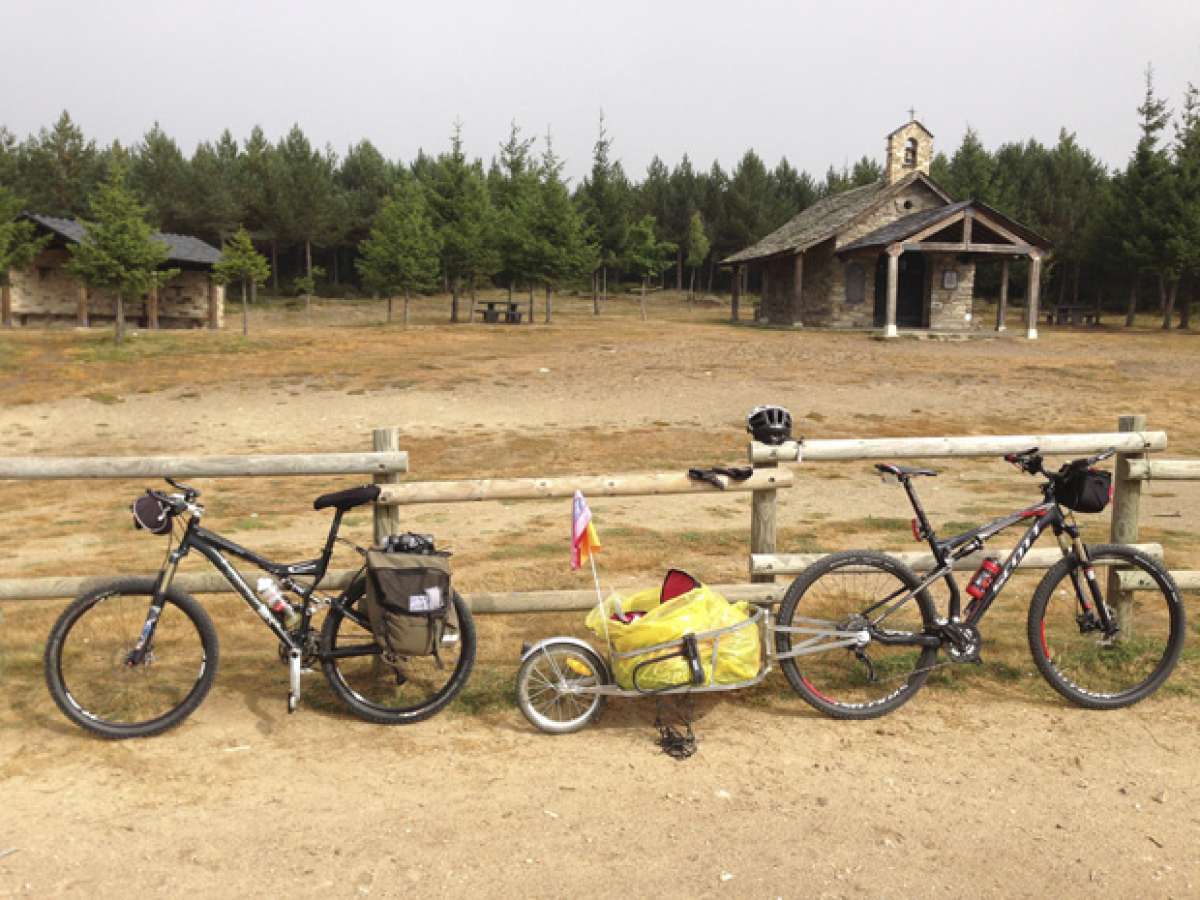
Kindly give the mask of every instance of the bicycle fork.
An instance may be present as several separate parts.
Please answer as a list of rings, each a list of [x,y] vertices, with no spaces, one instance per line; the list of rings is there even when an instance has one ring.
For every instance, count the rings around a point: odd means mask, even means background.
[[[150,606],[147,612],[147,616],[137,641],[125,658],[125,665],[130,668],[147,664],[152,657],[153,639],[165,602],[166,594],[169,589],[179,563],[187,551],[182,548],[176,548],[169,555],[166,563],[156,579]]]
[[[1104,598],[1090,558],[1077,530],[1065,529],[1056,535],[1061,549],[1066,557],[1074,556],[1081,565],[1068,570],[1080,610],[1077,619],[1081,633],[1099,627],[1109,639],[1119,631],[1119,626],[1114,622]],[[1070,541],[1066,541],[1066,535],[1070,536]]]

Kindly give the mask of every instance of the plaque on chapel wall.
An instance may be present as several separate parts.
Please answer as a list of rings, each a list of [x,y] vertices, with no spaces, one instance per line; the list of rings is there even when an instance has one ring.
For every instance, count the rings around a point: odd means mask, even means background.
[[[942,278],[942,285],[943,289],[951,290],[957,288],[958,284],[958,270],[948,269],[943,271]]]
[[[865,299],[865,277],[866,271],[864,265],[859,262],[850,262],[846,268],[846,283],[845,304],[850,305],[863,303]]]

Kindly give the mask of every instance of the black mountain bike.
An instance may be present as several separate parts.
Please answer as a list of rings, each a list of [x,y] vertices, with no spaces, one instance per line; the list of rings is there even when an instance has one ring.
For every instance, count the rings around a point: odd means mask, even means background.
[[[380,651],[364,608],[365,565],[342,593],[328,597],[317,592],[338,540],[366,551],[337,536],[345,511],[377,500],[380,487],[369,485],[323,495],[314,502],[314,509],[334,508],[335,514],[320,558],[291,564],[275,563],[199,525],[205,510],[197,502],[200,491],[167,478],[178,493],[147,491],[151,509],[159,511],[157,520],[143,527],[170,536],[165,563],[156,578],[119,578],[101,586],[74,600],[54,624],[45,649],[45,676],[54,701],[71,721],[107,739],[154,735],[177,725],[200,705],[214,681],[218,663],[218,640],[210,617],[194,599],[171,584],[179,563],[193,548],[210,561],[278,639],[280,659],[290,667],[289,713],[297,709],[302,671],[320,663],[333,693],[356,715],[378,724],[404,724],[424,720],[446,706],[466,683],[475,660],[476,634],[470,610],[456,592],[436,657],[395,657]],[[266,602],[259,597],[225,555],[243,559],[269,574]],[[318,632],[313,616],[322,606],[329,609]],[[295,604],[284,597],[280,586],[299,599]]]
[[[779,624],[797,628],[776,634],[778,653],[795,653],[781,664],[793,688],[813,707],[835,718],[866,719],[889,713],[910,699],[939,664],[980,662],[980,621],[1038,537],[1049,528],[1055,534],[1064,558],[1049,569],[1034,592],[1027,618],[1028,643],[1037,668],[1055,690],[1077,705],[1100,710],[1131,705],[1155,691],[1174,669],[1186,637],[1184,608],[1175,582],[1162,564],[1133,548],[1119,545],[1085,545],[1070,510],[1098,513],[1109,502],[1110,476],[1091,467],[1116,451],[1066,463],[1057,473],[1047,473],[1036,448],[1004,458],[1030,475],[1044,475],[1043,501],[951,538],[939,541],[916,495],[912,478],[937,474],[931,470],[882,463],[875,468],[904,487],[915,513],[912,523],[914,539],[927,541],[935,564],[923,577],[892,556],[869,550],[847,551],[822,558],[793,581],[780,605]],[[987,539],[1022,522],[1030,526],[1006,560],[988,556],[968,584],[966,609],[952,573],[954,561],[984,549]],[[941,578],[951,594],[946,616],[939,615],[927,589]],[[1119,591],[1122,577],[1136,581],[1137,592]],[[949,659],[935,663],[942,648]]]

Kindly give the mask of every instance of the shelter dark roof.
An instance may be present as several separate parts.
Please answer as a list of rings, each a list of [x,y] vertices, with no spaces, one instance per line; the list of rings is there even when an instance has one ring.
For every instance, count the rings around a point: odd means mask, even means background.
[[[214,265],[221,260],[221,252],[201,239],[192,236],[169,233],[154,233],[153,239],[167,246],[168,252],[168,262]],[[86,235],[85,226],[77,220],[32,213],[25,213],[23,217],[74,243],[81,243]]]
[[[898,219],[839,248],[838,252],[843,253],[855,250],[885,246],[908,238],[955,215],[965,209],[970,208],[977,210],[1029,244],[1044,250],[1051,248],[1049,242],[1031,230],[984,204],[973,200],[967,200],[928,210],[921,211]]]
[[[859,216],[881,200],[919,180],[949,203],[949,197],[922,172],[915,172],[890,185],[882,180],[826,197],[804,210],[784,225],[755,244],[724,259],[721,264],[739,263],[807,249],[832,237]]]

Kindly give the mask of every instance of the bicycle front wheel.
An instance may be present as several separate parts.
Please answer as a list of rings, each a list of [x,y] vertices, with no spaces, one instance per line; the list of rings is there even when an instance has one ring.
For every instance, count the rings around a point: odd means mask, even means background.
[[[886,714],[909,700],[925,681],[937,655],[937,649],[904,642],[932,630],[936,624],[932,602],[926,590],[918,590],[921,581],[906,565],[886,554],[870,551],[848,551],[825,556],[793,581],[781,604],[776,627],[803,629],[791,632],[778,629],[775,639],[779,656],[794,652],[799,654],[781,660],[781,667],[794,690],[813,707],[836,719],[867,719]],[[855,639],[865,633],[872,637]]]
[[[1027,617],[1028,642],[1037,668],[1055,690],[1075,704],[1092,709],[1114,709],[1134,704],[1154,692],[1167,679],[1178,660],[1185,640],[1185,613],[1178,589],[1169,573],[1155,560],[1131,548],[1118,545],[1088,546],[1095,583],[1120,631],[1110,637],[1105,634],[1094,609],[1089,612],[1082,608],[1075,588],[1080,587],[1090,607],[1094,603],[1085,566],[1072,556],[1063,559],[1048,571],[1035,592]],[[1118,572],[1125,572],[1140,581],[1140,589],[1132,593],[1129,603],[1122,603],[1110,592]]]
[[[438,656],[402,657],[393,664],[385,662],[374,637],[364,608],[365,580],[359,580],[348,589],[346,605],[332,607],[322,628],[321,642],[324,672],[332,690],[345,705],[359,717],[377,724],[411,724],[428,718],[443,709],[465,686],[474,664],[476,652],[476,632],[470,610],[458,592],[452,592],[454,614],[446,626]]]
[[[116,739],[154,735],[177,725],[200,704],[214,682],[218,661],[218,640],[209,616],[191,597],[173,588],[168,591],[149,647],[141,663],[130,664],[130,656],[146,625],[154,589],[153,579],[119,579],[86,594],[72,602],[55,623],[48,638],[44,658],[45,677],[53,699],[68,719],[103,738]]]

